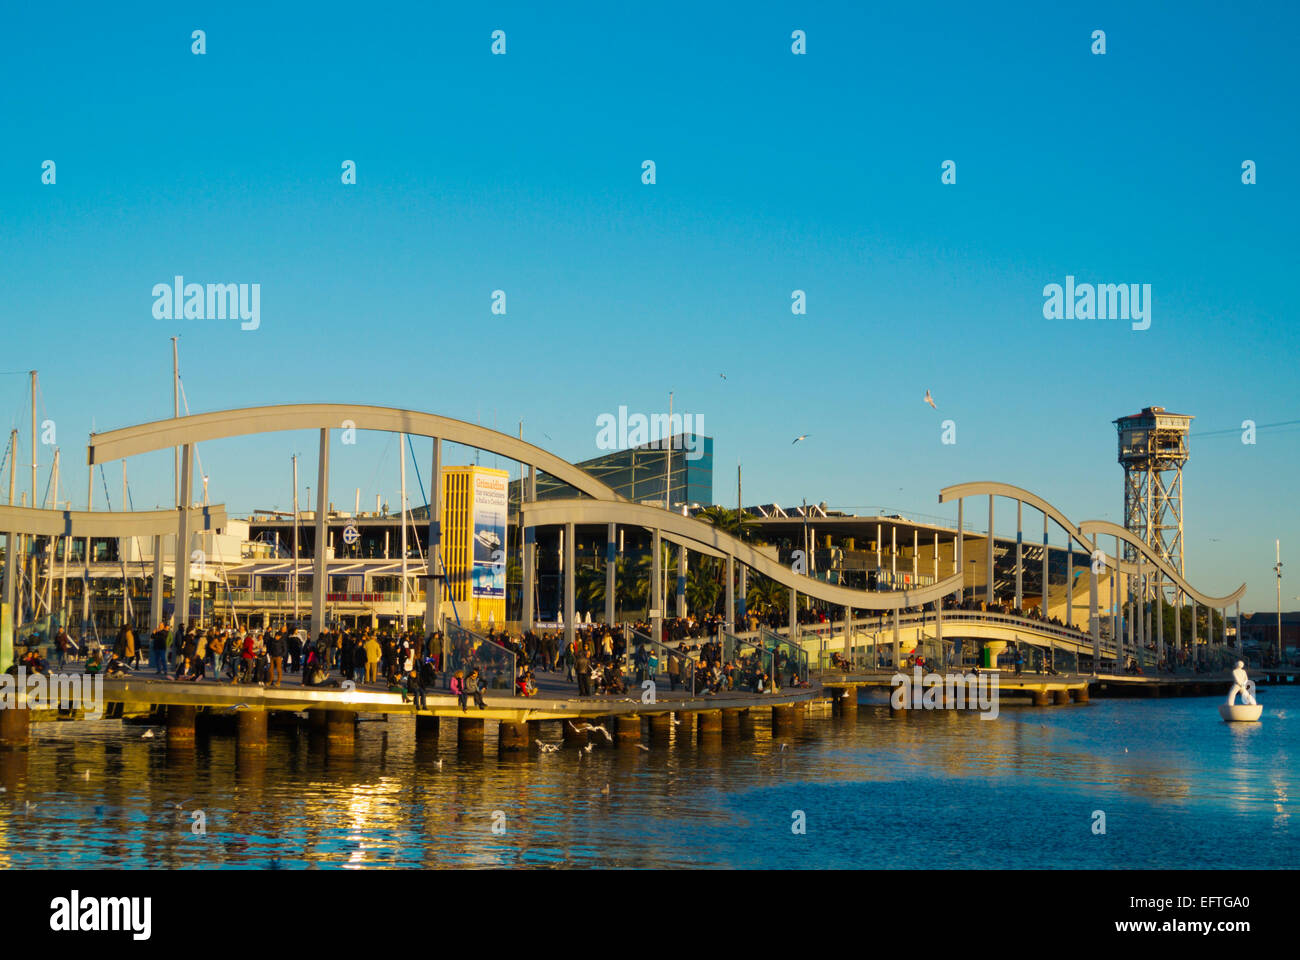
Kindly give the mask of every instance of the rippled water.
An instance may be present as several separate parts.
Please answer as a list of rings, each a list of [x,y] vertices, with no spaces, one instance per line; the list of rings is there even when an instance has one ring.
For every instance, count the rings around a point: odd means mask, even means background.
[[[272,729],[265,757],[237,755],[233,735],[201,735],[190,753],[167,750],[162,729],[105,721],[34,724],[30,749],[0,753],[0,865],[7,867],[506,867],[510,866],[717,867],[1294,867],[1298,850],[1294,810],[1300,742],[1300,688],[1265,689],[1265,719],[1258,725],[1222,724],[1216,698],[1113,700],[1047,708],[1005,707],[996,722],[954,712],[916,713],[892,720],[884,706],[863,705],[855,722],[812,716],[784,750],[759,714],[749,739],[648,744],[650,752],[627,747],[497,756],[492,722],[481,757],[458,755],[453,723],[444,720],[441,741],[417,750],[411,719],[362,722],[351,758],[333,755],[307,730]],[[190,812],[203,811],[207,834],[195,835]],[[1106,813],[1106,834],[1092,833],[1096,810]],[[792,832],[796,810],[806,817],[806,834]],[[559,741],[558,726],[547,724],[543,738]]]

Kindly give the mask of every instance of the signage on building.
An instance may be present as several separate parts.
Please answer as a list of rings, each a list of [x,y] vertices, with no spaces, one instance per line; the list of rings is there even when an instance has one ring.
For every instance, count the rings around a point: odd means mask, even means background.
[[[500,599],[505,597],[505,543],[508,502],[508,477],[504,475],[475,472],[473,479],[473,535],[472,596],[477,598]]]

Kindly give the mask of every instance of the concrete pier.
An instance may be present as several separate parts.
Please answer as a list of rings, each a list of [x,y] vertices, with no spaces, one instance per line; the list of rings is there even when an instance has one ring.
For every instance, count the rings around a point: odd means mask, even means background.
[[[667,741],[670,737],[672,729],[672,716],[668,713],[659,713],[648,716],[649,735],[652,741]]]
[[[797,730],[799,709],[796,705],[786,704],[772,707],[772,728],[774,734],[789,734]]]
[[[721,729],[724,734],[730,736],[739,736],[741,729],[743,717],[749,711],[737,708],[725,709],[721,711]]]
[[[192,706],[172,705],[167,708],[167,717],[166,738],[169,746],[193,746],[195,738],[195,725],[196,709]]]
[[[462,717],[457,720],[457,739],[458,747],[465,748],[474,748],[481,749],[484,741],[484,720],[480,718]]]
[[[1055,705],[1066,705],[1070,703],[1070,692],[1066,689],[1058,689],[1052,691],[1053,701]]]
[[[328,749],[338,751],[342,750],[349,751],[353,748],[355,739],[355,731],[356,713],[352,711],[333,711],[326,711],[326,737]]]
[[[498,748],[502,752],[528,751],[530,744],[528,722],[518,722],[500,721],[498,725]],[[478,721],[480,725],[479,739],[482,739],[481,725],[483,721]],[[461,721],[462,725],[467,721]]]
[[[30,714],[28,709],[23,706],[11,709],[0,709],[0,748],[16,748],[28,746],[30,737]]]
[[[698,713],[698,734],[701,739],[721,736],[723,731],[723,716],[721,710],[705,710]]]
[[[1044,690],[1032,690],[1032,702],[1034,706],[1047,706],[1051,702],[1049,692]]]
[[[696,716],[696,711],[676,711],[674,715],[676,735],[680,738],[688,738],[693,736]]]
[[[416,716],[415,730],[417,741],[435,742],[439,739],[440,727],[440,718],[436,716],[422,715]]]
[[[1073,689],[1071,693],[1076,703],[1086,703],[1090,700],[1088,687],[1085,685],[1081,687]]]
[[[267,746],[268,712],[264,710],[242,710],[237,712],[237,749],[242,750],[265,750]]]
[[[624,714],[617,717],[615,721],[616,725],[613,734],[619,744],[640,742],[641,736],[641,718],[637,715],[628,715]]]

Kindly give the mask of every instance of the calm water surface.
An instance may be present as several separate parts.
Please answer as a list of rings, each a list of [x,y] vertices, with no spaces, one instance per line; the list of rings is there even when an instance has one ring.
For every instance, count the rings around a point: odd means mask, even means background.
[[[1300,689],[1264,689],[1265,719],[1259,725],[1223,724],[1215,710],[1220,698],[1112,700],[1049,708],[1005,707],[995,722],[953,712],[915,713],[893,720],[883,706],[862,705],[856,722],[810,716],[799,736],[774,741],[761,714],[745,738],[710,744],[646,742],[649,752],[627,747],[498,757],[491,722],[481,757],[459,755],[452,722],[444,721],[441,742],[417,750],[412,720],[363,721],[350,759],[330,755],[308,730],[273,729],[264,758],[237,755],[233,735],[201,735],[189,754],[168,751],[163,730],[113,721],[34,724],[31,749],[0,754],[0,865],[7,867],[616,867],[893,868],[1294,867],[1298,858],[1295,812],[1300,752]],[[206,836],[191,832],[196,809],[206,816]],[[1092,833],[1096,810],[1106,813],[1106,834]],[[806,817],[806,834],[792,833],[795,810]],[[543,739],[559,741],[558,725],[546,724]]]

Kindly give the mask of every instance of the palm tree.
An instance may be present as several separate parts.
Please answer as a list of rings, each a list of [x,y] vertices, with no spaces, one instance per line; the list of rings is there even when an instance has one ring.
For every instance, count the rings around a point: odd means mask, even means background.
[[[690,610],[698,617],[714,613],[724,587],[719,563],[716,558],[700,557],[692,566],[688,572],[686,587],[686,598]]]
[[[710,523],[719,529],[748,543],[759,544],[765,542],[757,535],[757,528],[751,524],[744,523],[738,511],[727,509],[723,507],[714,505],[703,509],[694,515],[696,519]]]
[[[761,617],[774,613],[786,613],[788,606],[789,590],[776,581],[755,572],[749,586],[746,598],[747,610]]]

